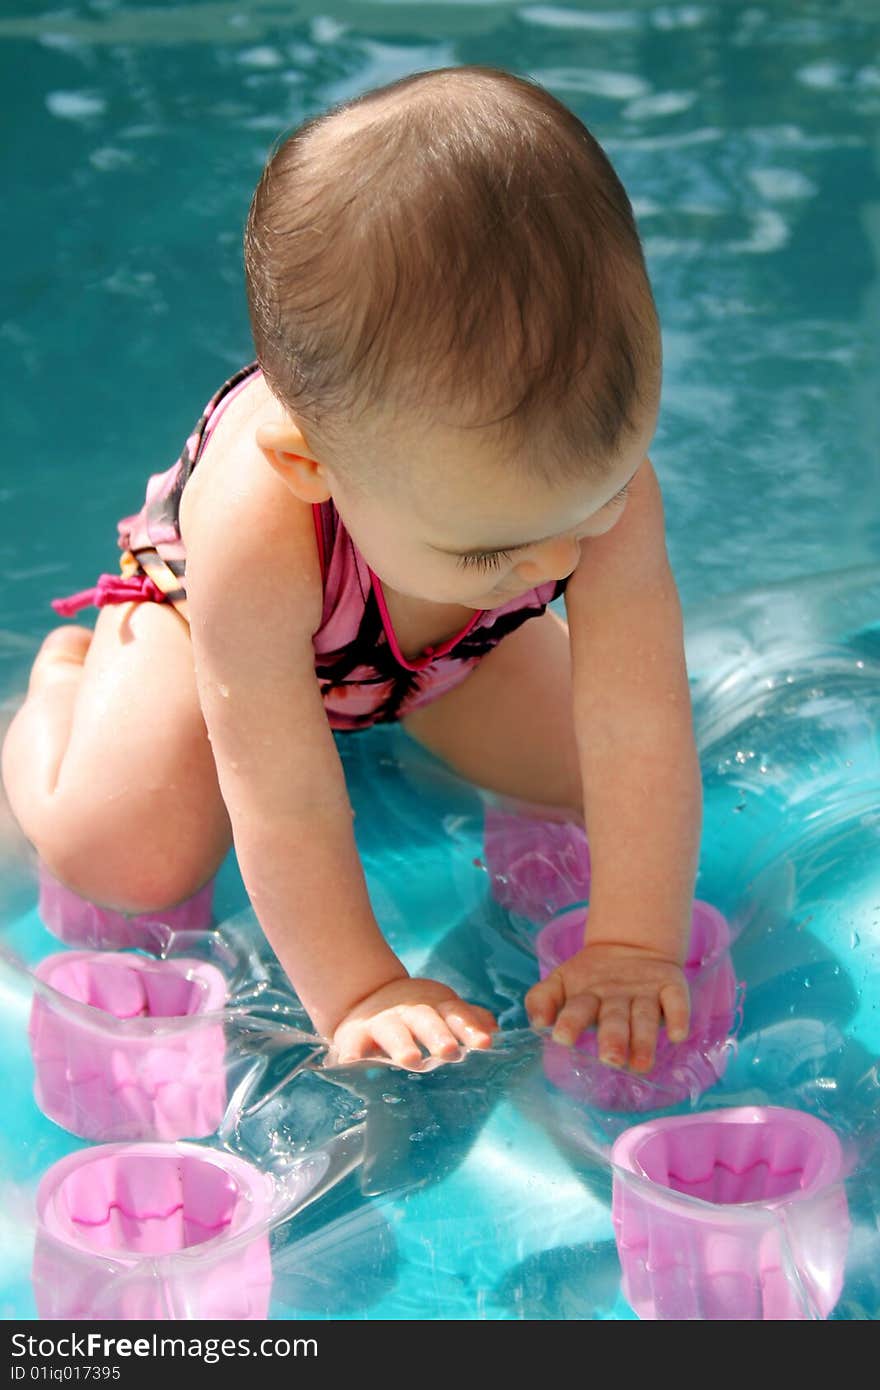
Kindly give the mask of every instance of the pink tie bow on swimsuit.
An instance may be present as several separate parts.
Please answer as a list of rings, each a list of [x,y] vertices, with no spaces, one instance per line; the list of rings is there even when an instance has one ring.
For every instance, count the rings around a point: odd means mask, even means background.
[[[51,606],[61,617],[73,617],[82,609],[91,606],[100,607],[132,601],[150,600],[156,602],[167,602],[167,597],[146,574],[126,576],[106,573],[101,575],[93,588],[62,598],[51,600]]]

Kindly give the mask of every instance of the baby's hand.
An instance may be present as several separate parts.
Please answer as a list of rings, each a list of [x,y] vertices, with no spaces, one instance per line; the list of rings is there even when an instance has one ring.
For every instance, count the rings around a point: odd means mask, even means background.
[[[611,943],[588,945],[527,992],[524,1002],[533,1027],[554,1025],[552,1040],[571,1047],[584,1029],[598,1025],[598,1059],[605,1064],[645,1072],[653,1067],[658,1028],[663,1014],[670,1042],[681,1042],[687,1037],[689,1024],[689,994],[682,968],[674,960],[650,955],[643,948]]]
[[[449,987],[430,979],[405,977],[390,982],[362,1000],[343,1018],[334,1031],[333,1040],[339,1063],[357,1060],[381,1051],[401,1067],[416,1068],[423,1060],[420,1042],[431,1055],[444,1061],[458,1057],[460,1043],[469,1048],[489,1048],[497,1025],[492,1015],[484,1008],[466,1003]]]

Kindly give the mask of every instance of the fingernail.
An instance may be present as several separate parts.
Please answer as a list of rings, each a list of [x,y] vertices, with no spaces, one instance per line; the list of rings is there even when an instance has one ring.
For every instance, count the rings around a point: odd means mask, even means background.
[[[602,1052],[599,1059],[602,1064],[615,1068],[619,1068],[623,1066],[623,1059],[621,1055]]]

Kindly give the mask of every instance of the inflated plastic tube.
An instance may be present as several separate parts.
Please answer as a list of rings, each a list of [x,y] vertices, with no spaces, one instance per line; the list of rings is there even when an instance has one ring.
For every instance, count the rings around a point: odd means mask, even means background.
[[[841,1294],[850,1226],[841,1145],[834,1131],[815,1117],[791,1108],[748,1106],[659,1119],[626,1130],[613,1145],[613,1224],[622,1267],[624,1295],[643,1319],[791,1320],[827,1317]]]
[[[544,1071],[551,1082],[587,1103],[609,1110],[641,1110],[662,1108],[699,1095],[723,1076],[728,1056],[727,1040],[735,1018],[737,985],[729,950],[730,932],[723,914],[709,904],[695,899],[685,974],[690,989],[691,1013],[689,1036],[683,1043],[672,1045],[662,1027],[658,1036],[655,1065],[646,1076],[607,1067],[598,1062],[596,1029],[584,1030],[572,1049],[547,1038],[544,1044]],[[587,909],[582,905],[555,916],[535,938],[541,979],[583,947]]]
[[[37,1192],[38,1225],[33,1264],[33,1286],[39,1317],[56,1319],[266,1319],[272,1280],[268,1228],[272,1210],[273,1180],[235,1155],[188,1144],[113,1144],[80,1151],[58,1162],[44,1175]]]
[[[224,1114],[227,1098],[225,1032],[217,1015],[227,1002],[227,983],[219,970],[206,962],[185,958],[156,961],[138,955],[68,951],[45,958],[33,973],[48,989],[35,991],[30,1014],[29,1038],[35,1070],[34,1096],[43,1113],[70,1132],[91,1140],[116,1140],[200,1138],[215,1132]]]
[[[170,934],[176,931],[207,931],[212,925],[212,909],[215,881],[211,880],[188,899],[172,907],[155,912],[129,915],[93,903],[75,893],[52,876],[40,862],[38,910],[40,918],[48,929],[67,945],[97,949],[138,948],[159,955],[165,947]]]

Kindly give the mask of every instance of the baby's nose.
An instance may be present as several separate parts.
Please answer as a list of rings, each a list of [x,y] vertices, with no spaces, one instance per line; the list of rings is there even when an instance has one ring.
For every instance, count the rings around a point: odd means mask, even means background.
[[[575,538],[560,538],[552,541],[544,541],[530,550],[528,558],[522,561],[517,567],[520,578],[536,587],[544,583],[565,578],[571,574],[578,564],[580,557],[580,546]]]

